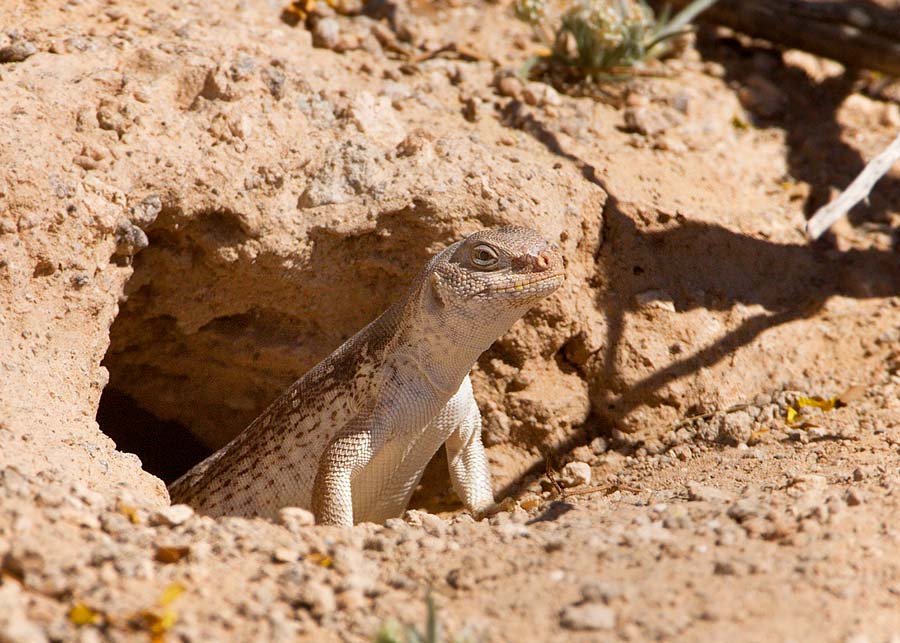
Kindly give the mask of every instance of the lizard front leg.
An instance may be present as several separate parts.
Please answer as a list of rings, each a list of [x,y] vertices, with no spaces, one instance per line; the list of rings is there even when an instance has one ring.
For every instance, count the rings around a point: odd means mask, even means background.
[[[481,437],[482,427],[481,415],[473,394],[470,378],[466,376],[458,391],[435,421],[454,423],[455,428],[445,443],[447,454],[450,477],[454,490],[467,508],[476,516],[480,515],[494,504],[490,473]]]
[[[361,470],[369,461],[372,455],[370,435],[365,430],[338,436],[330,443],[321,456],[312,494],[312,508],[317,524],[353,526],[354,522],[352,490],[351,481],[355,472]]]

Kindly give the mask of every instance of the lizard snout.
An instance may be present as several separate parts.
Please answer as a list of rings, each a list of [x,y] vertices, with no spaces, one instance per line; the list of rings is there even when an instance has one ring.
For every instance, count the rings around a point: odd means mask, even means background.
[[[532,251],[528,252],[526,256],[533,270],[541,272],[551,269],[557,262],[556,260],[557,254],[552,247],[546,247],[538,252]]]
[[[535,267],[541,270],[545,270],[550,267],[551,259],[549,251],[545,250],[539,254],[534,258],[534,263]]]

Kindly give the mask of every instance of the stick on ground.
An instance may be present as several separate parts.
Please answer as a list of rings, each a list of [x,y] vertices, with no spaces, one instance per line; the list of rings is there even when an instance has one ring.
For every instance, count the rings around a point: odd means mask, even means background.
[[[874,185],[900,158],[900,133],[891,144],[880,154],[870,161],[849,186],[835,199],[818,210],[807,223],[806,230],[810,239],[817,239],[842,216],[846,215],[848,211],[860,201],[868,196]]]

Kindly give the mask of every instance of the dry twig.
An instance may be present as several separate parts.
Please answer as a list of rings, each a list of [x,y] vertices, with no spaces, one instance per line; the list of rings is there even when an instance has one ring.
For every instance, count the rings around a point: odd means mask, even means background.
[[[880,154],[870,161],[849,186],[835,199],[818,210],[807,223],[806,230],[810,239],[817,239],[841,217],[843,216],[859,202],[868,196],[874,185],[900,158],[900,133],[891,144]]]

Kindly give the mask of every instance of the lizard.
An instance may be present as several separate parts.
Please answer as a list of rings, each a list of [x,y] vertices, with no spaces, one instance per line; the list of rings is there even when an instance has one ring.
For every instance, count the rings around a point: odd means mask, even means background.
[[[530,228],[510,226],[475,232],[433,256],[400,299],[293,384],[234,439],[172,483],[169,488],[172,503],[184,503],[209,516],[231,515],[277,519],[280,508],[292,506],[311,510],[317,523],[349,526],[359,522],[381,522],[402,514],[431,457],[445,444],[452,487],[468,510],[480,516],[494,504],[490,473],[481,435],[482,422],[469,375],[478,357],[534,305],[557,289],[565,279],[564,261],[558,250]]]

